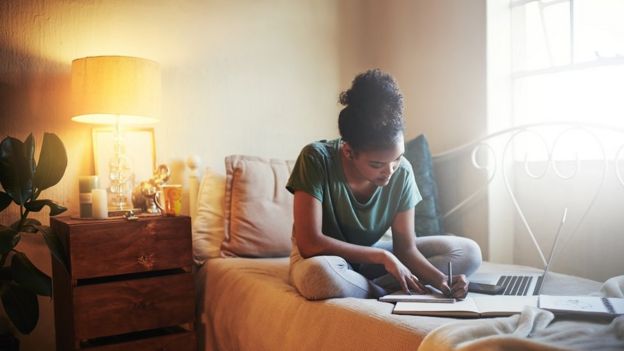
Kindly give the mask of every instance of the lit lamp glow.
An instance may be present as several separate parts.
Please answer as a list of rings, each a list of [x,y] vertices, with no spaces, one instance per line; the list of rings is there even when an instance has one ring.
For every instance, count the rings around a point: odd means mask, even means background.
[[[132,185],[129,181],[132,174],[131,166],[125,152],[122,130],[123,125],[141,125],[157,122],[160,111],[161,77],[159,64],[153,61],[141,58],[124,56],[97,56],[76,59],[72,61],[72,120],[83,123],[114,125],[114,153],[109,165],[110,190],[112,197],[112,210],[123,210],[129,207],[128,194]]]

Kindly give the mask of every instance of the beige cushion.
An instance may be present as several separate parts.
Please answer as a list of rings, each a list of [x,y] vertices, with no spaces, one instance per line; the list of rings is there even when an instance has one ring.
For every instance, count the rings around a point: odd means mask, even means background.
[[[257,157],[235,155],[225,158],[226,174],[224,218],[225,226],[225,238],[221,245],[221,254],[226,257],[230,256],[249,257],[280,257],[289,255],[291,244],[290,240],[293,221],[293,196],[284,188],[294,165],[294,161],[286,161],[274,159],[265,159]]]
[[[201,265],[207,259],[221,256],[220,251],[221,244],[224,238],[224,206],[225,184],[225,175],[217,173],[210,169],[206,169],[203,176],[199,187],[197,201],[197,212],[193,222],[193,257],[195,262]]]

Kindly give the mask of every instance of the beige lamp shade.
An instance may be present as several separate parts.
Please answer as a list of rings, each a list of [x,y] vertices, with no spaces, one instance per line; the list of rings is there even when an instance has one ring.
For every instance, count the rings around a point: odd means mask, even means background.
[[[141,58],[124,56],[95,56],[76,59],[72,61],[72,120],[85,123],[102,124],[113,124],[117,123],[130,124],[143,124],[156,122],[160,114],[161,77],[159,64],[153,61]]]

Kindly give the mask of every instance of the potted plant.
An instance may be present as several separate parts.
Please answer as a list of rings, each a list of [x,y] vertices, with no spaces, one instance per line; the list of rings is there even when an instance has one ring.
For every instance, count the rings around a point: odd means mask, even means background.
[[[0,183],[4,191],[0,191],[0,213],[14,203],[19,207],[19,218],[8,226],[0,224],[0,296],[6,315],[16,329],[23,334],[29,334],[35,327],[39,318],[39,308],[37,296],[52,296],[51,278],[33,265],[26,254],[15,249],[21,237],[21,233],[41,233],[53,257],[67,266],[64,249],[57,236],[49,226],[43,225],[37,220],[28,216],[33,212],[39,212],[45,207],[50,208],[49,216],[55,216],[67,210],[50,199],[38,199],[42,191],[53,186],[59,182],[64,174],[67,164],[67,155],[63,144],[57,135],[45,132],[38,162],[35,162],[35,141],[31,133],[24,142],[12,137],[6,137],[0,144]]]

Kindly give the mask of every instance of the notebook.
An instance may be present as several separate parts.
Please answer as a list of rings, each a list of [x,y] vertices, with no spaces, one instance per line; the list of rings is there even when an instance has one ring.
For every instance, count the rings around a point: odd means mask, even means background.
[[[426,286],[433,292],[429,294],[413,294],[409,295],[404,293],[403,291],[399,291],[391,294],[380,297],[379,301],[392,303],[399,302],[415,302],[438,303],[455,303],[455,298],[445,296],[445,295],[438,290],[430,286]]]
[[[481,283],[498,285],[502,285],[504,288],[500,295],[523,296],[539,295],[541,290],[543,280],[550,268],[551,263],[553,259],[563,226],[566,220],[567,214],[567,208],[565,208],[559,224],[547,263],[542,273],[521,273],[517,272],[499,273],[478,273],[474,274],[469,277],[470,281],[477,283]]]
[[[459,300],[452,304],[419,302],[397,302],[393,311],[394,314],[433,316],[462,317],[474,318],[487,317],[495,317],[508,316],[522,312],[525,306],[537,306],[537,296],[469,296],[463,300]]]
[[[558,315],[575,315],[579,314],[606,317],[612,317],[624,315],[624,298],[611,298],[591,296],[561,296],[539,295],[538,307],[552,312]]]

